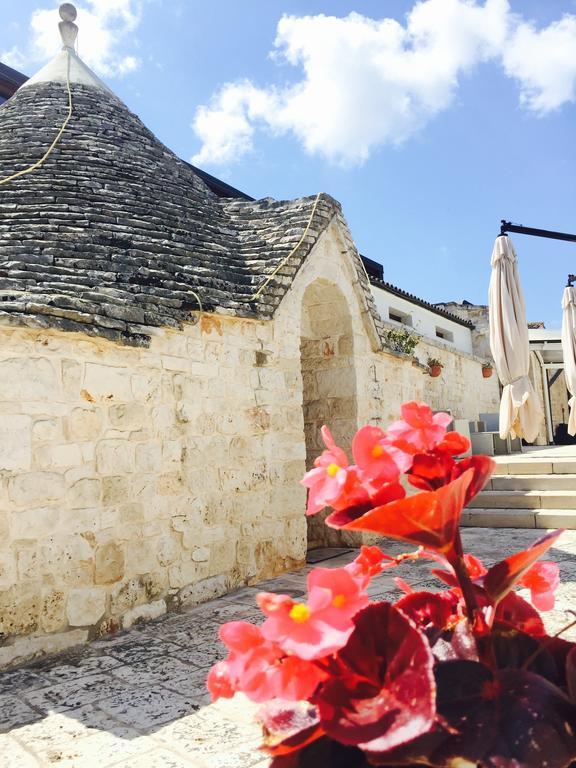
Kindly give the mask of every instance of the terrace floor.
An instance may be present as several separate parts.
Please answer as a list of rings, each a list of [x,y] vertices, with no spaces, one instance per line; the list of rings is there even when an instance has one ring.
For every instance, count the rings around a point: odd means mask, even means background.
[[[264,768],[269,762],[258,749],[261,734],[253,721],[254,705],[239,696],[210,705],[203,685],[210,665],[224,654],[217,637],[218,624],[228,620],[259,621],[260,615],[255,606],[255,594],[261,590],[272,590],[300,597],[304,593],[306,574],[314,565],[253,587],[245,587],[225,596],[179,614],[172,614],[57,656],[0,674],[0,765],[4,768],[92,768]],[[549,631],[557,631],[571,620],[568,608],[576,606],[576,531],[566,531],[548,557],[561,565],[562,581],[555,610],[544,615]],[[463,531],[464,546],[488,564],[532,543],[544,531],[472,528]],[[373,580],[370,590],[374,597],[395,600],[399,595],[392,579],[396,574],[422,589],[439,587],[425,562],[404,565]],[[342,566],[356,555],[351,550],[327,550],[312,552],[311,557],[333,556],[320,564],[327,567]],[[383,550],[395,554],[406,548],[398,543],[383,542]],[[564,637],[576,639],[574,627]]]

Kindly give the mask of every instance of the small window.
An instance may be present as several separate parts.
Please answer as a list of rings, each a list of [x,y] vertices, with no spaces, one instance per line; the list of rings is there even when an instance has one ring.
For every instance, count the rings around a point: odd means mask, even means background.
[[[390,320],[399,323],[410,326],[412,326],[412,316],[397,309],[389,308],[388,316]]]
[[[454,342],[454,337],[452,332],[447,330],[440,327],[436,327],[436,337],[448,342]]]

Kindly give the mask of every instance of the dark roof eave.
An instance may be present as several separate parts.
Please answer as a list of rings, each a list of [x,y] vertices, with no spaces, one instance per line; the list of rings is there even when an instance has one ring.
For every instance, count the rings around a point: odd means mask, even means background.
[[[410,302],[411,303],[426,309],[442,317],[472,330],[475,328],[474,324],[470,321],[459,317],[453,314],[443,310],[436,306],[385,281],[370,276],[370,283],[376,286]]]

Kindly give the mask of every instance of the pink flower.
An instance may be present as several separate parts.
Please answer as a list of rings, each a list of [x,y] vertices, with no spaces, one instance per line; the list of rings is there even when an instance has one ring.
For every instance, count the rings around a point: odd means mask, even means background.
[[[531,601],[535,608],[541,611],[546,611],[554,609],[555,598],[554,593],[560,583],[558,564],[547,561],[537,562],[526,572],[518,582],[518,584],[531,590]]]
[[[220,637],[229,650],[228,658],[213,666],[208,676],[207,685],[214,701],[220,698],[231,698],[235,692],[240,691],[253,701],[259,702],[274,698],[281,698],[287,700],[302,700],[311,696],[319,683],[325,676],[324,672],[312,663],[293,657],[288,657],[276,643],[271,642],[264,637],[260,627],[244,622],[230,622],[220,627]]]
[[[335,652],[345,645],[354,627],[352,619],[357,612],[368,604],[368,597],[363,589],[363,582],[356,578],[345,568],[328,569],[316,568],[308,575],[308,603],[300,603],[285,595],[276,595],[261,592],[257,597],[259,606],[268,618],[262,627],[262,634],[266,639],[279,645],[286,654],[293,655],[305,660],[319,659]]]
[[[410,455],[387,443],[387,438],[383,430],[376,426],[367,425],[358,430],[352,441],[352,451],[354,459],[364,478],[370,482],[397,482],[401,473],[406,471],[411,466],[412,460]]]
[[[445,413],[433,414],[429,406],[415,402],[408,402],[401,406],[401,420],[395,422],[387,429],[387,435],[390,442],[402,449],[412,453],[431,451],[442,441],[446,433],[446,428],[452,422],[452,417]]]
[[[336,445],[328,428],[324,425],[321,430],[322,437],[327,449],[314,462],[315,468],[306,473],[301,483],[309,489],[307,509],[307,515],[315,514],[327,506],[332,506],[345,491],[348,479],[348,459],[345,452]]]

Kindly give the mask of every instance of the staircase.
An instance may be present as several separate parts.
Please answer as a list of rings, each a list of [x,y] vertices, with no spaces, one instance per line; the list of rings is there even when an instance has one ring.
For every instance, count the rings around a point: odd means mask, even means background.
[[[561,528],[576,529],[576,458],[559,458],[548,456],[542,457],[530,453],[499,457],[495,473],[483,492],[477,495],[463,512],[462,526],[525,528]]]

